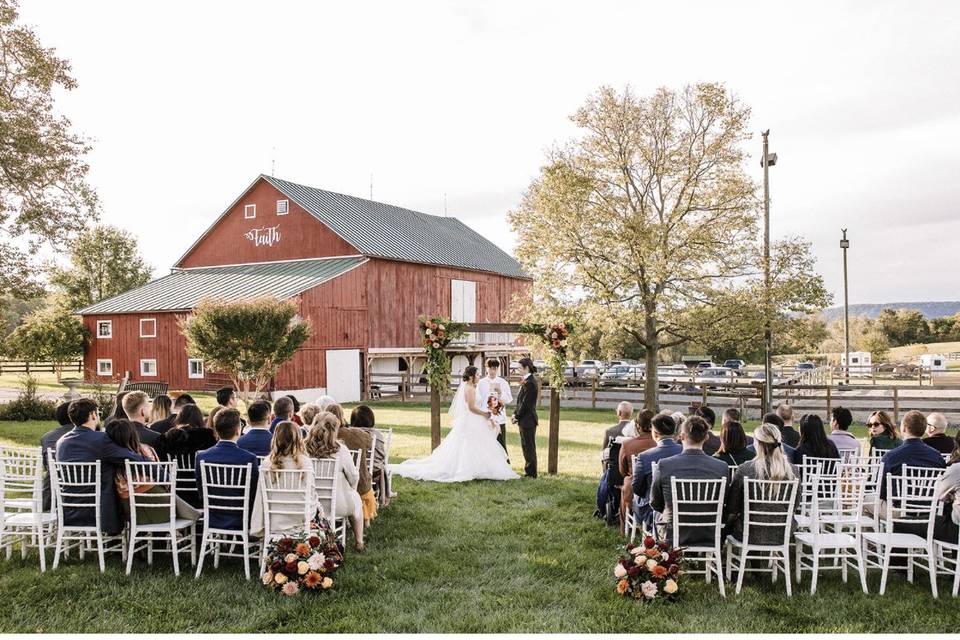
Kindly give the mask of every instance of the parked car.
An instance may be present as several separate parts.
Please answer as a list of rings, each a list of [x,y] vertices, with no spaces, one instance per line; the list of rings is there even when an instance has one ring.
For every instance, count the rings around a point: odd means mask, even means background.
[[[751,384],[756,384],[758,385],[763,383],[765,379],[765,372],[762,370],[756,372],[751,376],[750,381]],[[773,379],[772,383],[776,385],[790,382],[774,373]]]
[[[816,368],[815,364],[811,362],[800,362],[795,367],[797,371],[806,370],[811,370]]]
[[[706,384],[708,388],[717,388],[710,386],[710,383],[728,382],[732,382],[736,380],[737,376],[736,372],[732,369],[724,367],[710,367],[699,372],[695,379],[695,383],[702,386]]]
[[[698,363],[696,367],[697,370],[700,371],[711,368],[715,368],[718,366],[714,363],[709,361],[703,361]]]
[[[693,379],[693,373],[684,365],[681,364],[677,365],[668,365],[657,367],[658,387],[661,389],[668,389],[681,386],[685,383],[689,385]]]
[[[615,365],[606,369],[599,379],[599,386],[628,386],[637,384],[643,380],[644,376],[644,367],[636,365]]]
[[[728,359],[724,361],[722,367],[729,368],[735,370],[741,370],[746,367],[745,361],[741,359]]]
[[[577,366],[577,368],[581,368],[591,373],[598,378],[607,368],[603,361],[597,360],[582,360]]]

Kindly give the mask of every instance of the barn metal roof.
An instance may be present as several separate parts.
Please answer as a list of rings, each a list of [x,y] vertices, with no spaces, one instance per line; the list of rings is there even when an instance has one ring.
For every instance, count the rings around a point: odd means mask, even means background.
[[[270,296],[279,299],[286,299],[339,276],[365,262],[364,256],[344,257],[182,269],[128,292],[100,301],[76,312],[84,315],[154,311],[171,311],[191,309],[204,299],[213,297],[228,301]]]
[[[516,260],[493,243],[455,218],[430,215],[399,207],[297,184],[263,174],[262,178],[326,225],[364,255],[421,263],[483,271],[528,279]]]

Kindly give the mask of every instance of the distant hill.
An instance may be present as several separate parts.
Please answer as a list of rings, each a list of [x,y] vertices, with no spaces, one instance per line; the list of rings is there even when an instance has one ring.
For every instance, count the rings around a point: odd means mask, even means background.
[[[850,304],[850,317],[864,316],[871,318],[877,318],[880,314],[881,310],[887,308],[896,310],[901,309],[907,309],[920,311],[928,319],[953,316],[960,311],[960,301],[930,301],[926,302],[900,302],[869,304]],[[826,309],[820,315],[828,322],[838,319],[843,317],[843,305]]]

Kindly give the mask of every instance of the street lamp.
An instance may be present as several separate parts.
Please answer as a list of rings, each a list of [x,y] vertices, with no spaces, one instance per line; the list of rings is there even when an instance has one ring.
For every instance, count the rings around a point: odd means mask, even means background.
[[[844,323],[845,345],[844,374],[845,384],[849,385],[850,355],[849,320],[848,281],[847,256],[847,251],[850,245],[847,235],[847,230],[842,228],[842,238],[840,242],[840,246],[843,252],[844,294]]]
[[[764,351],[765,355],[764,370],[765,379],[763,387],[764,391],[763,404],[766,411],[770,411],[772,403],[772,362],[771,358],[772,342],[771,313],[770,286],[770,220],[769,209],[770,205],[769,188],[769,167],[776,165],[777,155],[769,152],[768,138],[769,134],[769,129],[762,133],[763,143],[763,153],[761,161],[764,172],[764,281],[765,285],[764,306],[765,325],[764,332]]]

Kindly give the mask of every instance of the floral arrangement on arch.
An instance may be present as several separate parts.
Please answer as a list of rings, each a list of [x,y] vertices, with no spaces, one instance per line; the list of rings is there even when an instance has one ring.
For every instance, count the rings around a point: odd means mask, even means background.
[[[567,366],[567,346],[569,337],[573,329],[573,324],[566,322],[558,322],[545,324],[522,324],[519,329],[520,333],[536,336],[542,340],[550,350],[550,356],[547,375],[551,385],[555,389],[562,390],[565,384],[564,373]]]
[[[422,342],[427,358],[423,371],[431,387],[439,390],[441,395],[445,394],[448,387],[451,368],[450,360],[445,351],[446,347],[454,340],[466,334],[464,323],[454,322],[447,318],[437,317],[420,316],[418,324]]]
[[[319,530],[301,531],[276,539],[269,544],[267,550],[267,570],[261,577],[262,584],[269,589],[281,591],[284,595],[293,596],[302,591],[317,591],[330,589],[333,585],[332,574],[336,572],[342,560],[342,555],[336,541],[336,537],[328,535],[329,531]]]
[[[640,545],[627,544],[614,569],[614,575],[616,579],[616,592],[626,597],[643,601],[664,600],[673,601],[679,598],[681,577],[683,573],[683,549],[679,547],[672,547],[664,541],[658,542],[651,536],[646,536]]]

